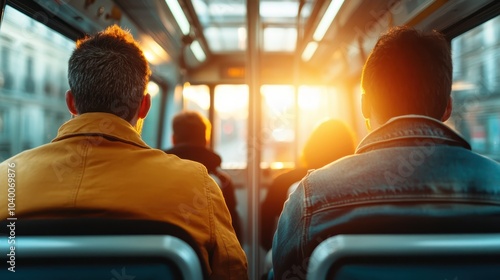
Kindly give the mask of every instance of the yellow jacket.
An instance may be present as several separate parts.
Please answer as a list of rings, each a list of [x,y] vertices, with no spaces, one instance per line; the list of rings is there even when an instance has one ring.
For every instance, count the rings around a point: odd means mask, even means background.
[[[8,216],[8,173],[15,174],[15,217],[44,217],[52,209],[58,209],[56,215],[62,215],[80,209],[102,209],[110,213],[131,213],[125,217],[166,221],[180,226],[190,233],[199,245],[212,279],[247,279],[247,260],[231,225],[231,219],[220,189],[209,175],[203,165],[166,154],[162,150],[153,149],[146,145],[133,127],[126,121],[114,115],[105,113],[86,113],[72,119],[61,126],[55,139],[50,143],[21,153],[5,161],[0,164],[0,218],[5,220]]]

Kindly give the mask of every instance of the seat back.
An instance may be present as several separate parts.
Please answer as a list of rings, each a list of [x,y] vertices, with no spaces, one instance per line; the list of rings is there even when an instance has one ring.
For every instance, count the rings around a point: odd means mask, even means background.
[[[388,234],[374,235],[339,235],[331,237],[320,243],[312,253],[308,266],[307,279],[321,280],[326,279],[342,280],[347,279],[355,280],[378,279],[408,279],[412,280],[423,279],[497,279],[500,274],[500,234],[432,234],[410,235],[392,235]]]
[[[0,272],[0,279],[107,279],[123,280],[142,279],[202,279],[207,278],[206,268],[202,267],[201,255],[197,246],[192,238],[178,226],[162,222],[138,220],[80,219],[61,220],[53,219],[49,220],[22,220],[16,221],[15,236],[15,243],[0,242],[0,252],[7,252],[1,256],[2,262],[14,268],[10,271],[4,268]],[[4,230],[7,226],[2,222],[2,235],[13,235]],[[10,247],[15,246],[13,251]]]

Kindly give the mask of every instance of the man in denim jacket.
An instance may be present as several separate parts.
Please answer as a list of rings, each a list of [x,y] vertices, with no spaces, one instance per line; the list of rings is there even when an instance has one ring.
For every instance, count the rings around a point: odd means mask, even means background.
[[[427,34],[405,27],[395,27],[379,39],[364,66],[362,80],[362,110],[368,124],[375,128],[359,145],[355,155],[342,158],[322,168],[309,173],[285,204],[273,242],[273,266],[275,279],[305,279],[309,257],[316,246],[327,237],[342,233],[376,233],[380,230],[385,233],[425,232],[429,224],[413,218],[426,217],[433,219],[465,214],[480,217],[485,214],[498,213],[500,208],[500,164],[471,151],[470,145],[450,128],[443,124],[450,116],[452,108],[451,92],[452,76],[452,63],[449,45],[442,35],[436,32]],[[404,224],[386,222],[391,215],[399,218]]]

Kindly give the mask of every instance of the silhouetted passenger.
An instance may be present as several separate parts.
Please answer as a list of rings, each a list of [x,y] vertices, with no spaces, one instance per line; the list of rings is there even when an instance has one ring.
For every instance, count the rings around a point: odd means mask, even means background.
[[[53,209],[61,209],[60,215],[77,210],[102,209],[108,212],[125,212],[135,214],[134,218],[139,218],[163,221],[178,225],[188,232],[198,244],[211,279],[247,279],[247,264],[245,255],[234,233],[221,191],[201,164],[183,160],[148,146],[141,138],[140,131],[151,104],[151,97],[146,91],[151,71],[142,51],[129,32],[124,31],[115,25],[90,37],[79,40],[69,60],[68,75],[70,89],[66,94],[66,104],[73,118],[61,126],[55,139],[50,143],[14,156],[0,164],[1,196],[0,207],[7,210],[7,180],[8,168],[15,168],[16,178],[16,217],[22,219],[23,215],[36,217],[36,213],[46,213]],[[7,211],[0,211],[0,218],[7,219]]]
[[[354,153],[356,143],[354,135],[350,128],[344,123],[338,120],[330,119],[319,124],[314,130],[306,142],[301,155],[302,166],[279,175],[275,178],[269,188],[265,199],[262,204],[260,221],[261,243],[262,247],[267,250],[271,249],[273,237],[276,228],[277,220],[283,208],[283,204],[287,198],[289,188],[295,183],[299,181],[306,175],[308,170],[319,168],[336,160],[343,157]]]
[[[190,111],[184,111],[175,116],[172,123],[173,133],[172,141],[174,146],[164,152],[170,154],[174,154],[181,158],[198,162],[204,165],[207,169],[209,173],[216,177],[222,191],[228,209],[232,218],[232,224],[239,239],[241,242],[241,224],[239,216],[236,209],[237,205],[234,186],[230,176],[221,169],[220,166],[222,161],[220,156],[207,147],[210,137],[211,125],[208,119],[196,112]]]
[[[304,279],[308,261],[313,250],[324,238],[340,233],[369,232],[379,219],[369,217],[386,217],[390,215],[400,215],[406,222],[413,215],[452,215],[461,203],[478,205],[479,201],[490,202],[500,191],[500,164],[471,151],[468,143],[443,123],[451,114],[452,61],[449,46],[445,38],[437,32],[423,33],[407,27],[396,27],[380,37],[364,66],[362,78],[362,113],[375,129],[360,142],[355,155],[344,158],[308,174],[285,203],[273,242],[273,263],[275,279]],[[385,224],[384,231],[404,232],[402,226]],[[371,222],[371,226],[359,224],[356,230],[351,222],[358,219]]]

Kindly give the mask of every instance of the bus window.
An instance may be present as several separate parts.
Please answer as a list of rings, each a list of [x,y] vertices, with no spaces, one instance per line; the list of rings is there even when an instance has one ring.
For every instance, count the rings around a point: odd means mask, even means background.
[[[261,159],[261,168],[271,168],[275,169],[288,168],[293,168],[295,160],[294,148],[295,138],[295,98],[293,85],[264,85],[261,87],[262,103],[262,130],[260,142],[262,150]]]
[[[74,42],[9,6],[6,6],[0,31],[0,161],[22,151],[47,143],[54,138],[60,125],[69,119],[70,115],[65,104],[65,91],[69,88],[67,80],[67,62],[74,47]]]
[[[356,133],[358,142],[362,139],[368,134],[368,130],[366,121],[363,115],[361,107],[362,92],[361,84],[357,82],[351,89],[353,93],[353,108],[352,106],[353,113],[353,117],[354,129]]]
[[[183,90],[183,109],[186,110],[194,111],[198,112],[207,118],[209,117],[208,113],[210,105],[210,96],[209,87],[206,85],[195,85],[185,84]]]
[[[158,129],[160,117],[159,115],[160,113],[161,100],[160,87],[154,81],[150,81],[147,87],[147,91],[151,97],[151,106],[147,116],[144,120],[144,124],[142,130],[141,137],[149,146],[153,147],[157,147]]]
[[[500,75],[500,17],[496,17],[451,40],[453,64],[454,66],[452,92],[453,104],[452,116],[447,123],[456,129],[471,145],[473,150],[496,160],[500,160],[500,128]]]
[[[333,118],[341,120],[347,123],[350,123],[351,110],[352,110],[351,106],[345,106],[350,103],[348,99],[348,95],[334,87],[330,86],[309,86],[300,86],[298,94],[298,114],[299,118],[298,125],[298,134],[297,138],[298,144],[298,150],[299,156],[306,141],[316,126],[326,119]]]
[[[333,87],[317,86],[299,86],[297,99],[295,96],[295,91],[293,85],[264,85],[261,87],[262,101],[262,132],[261,136],[262,154],[262,158],[261,167],[274,169],[289,168],[294,167],[305,143],[315,126],[328,118],[334,118],[342,120],[349,123],[351,113],[349,106],[339,106],[339,104],[350,104],[346,94],[341,94],[341,92]],[[293,150],[297,150],[296,154]]]
[[[247,85],[216,85],[214,92],[214,102],[215,110],[213,124],[213,133],[214,149],[222,158],[222,163],[221,167],[225,169],[244,169],[247,165],[247,127],[249,90]]]

